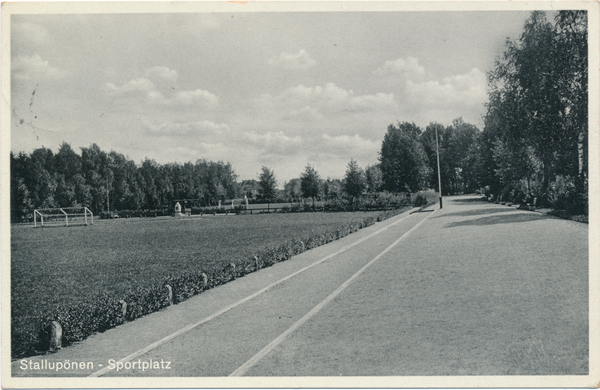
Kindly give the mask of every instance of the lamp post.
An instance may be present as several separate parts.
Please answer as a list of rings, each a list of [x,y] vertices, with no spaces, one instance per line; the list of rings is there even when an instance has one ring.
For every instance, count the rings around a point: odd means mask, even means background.
[[[441,177],[440,166],[439,153],[438,134],[437,125],[436,128],[436,147],[437,161],[438,179],[440,208],[441,210],[442,208],[442,196]]]

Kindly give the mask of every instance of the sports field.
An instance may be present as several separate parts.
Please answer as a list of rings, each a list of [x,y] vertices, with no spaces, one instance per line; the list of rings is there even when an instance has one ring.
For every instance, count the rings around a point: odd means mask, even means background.
[[[311,233],[324,233],[352,221],[359,221],[379,213],[356,212],[352,213],[318,213],[211,216],[175,219],[170,217],[109,220],[96,220],[93,226],[34,228],[30,225],[14,225],[11,230],[11,305],[13,322],[27,322],[27,318],[35,317],[51,310],[58,305],[67,306],[83,300],[91,299],[105,292],[111,296],[118,297],[133,288],[150,286],[162,280],[169,274],[175,275],[189,270],[202,269],[237,261],[270,246],[278,245],[295,238],[301,238]]]

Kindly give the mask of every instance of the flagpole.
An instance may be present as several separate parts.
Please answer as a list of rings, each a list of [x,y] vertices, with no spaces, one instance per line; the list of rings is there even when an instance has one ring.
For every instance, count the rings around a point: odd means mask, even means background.
[[[438,134],[437,125],[436,128],[436,145],[437,163],[438,177],[439,195],[440,209],[442,209],[442,196],[441,177],[440,166],[439,153]]]

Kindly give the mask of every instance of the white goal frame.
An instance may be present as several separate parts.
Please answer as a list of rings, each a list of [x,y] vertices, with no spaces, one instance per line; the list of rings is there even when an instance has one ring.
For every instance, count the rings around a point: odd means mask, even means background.
[[[38,209],[34,210],[34,227],[38,227],[38,215],[40,219],[39,227],[49,226],[49,222],[55,219],[62,220],[64,219],[64,224],[60,224],[52,223],[52,226],[68,226],[71,222],[71,226],[76,225],[88,225],[88,214],[90,223],[93,224],[93,213],[86,207],[66,207],[62,208],[52,208]],[[79,217],[83,217],[83,224],[78,218]],[[46,217],[46,226],[44,220]],[[74,221],[73,218],[76,218]]]

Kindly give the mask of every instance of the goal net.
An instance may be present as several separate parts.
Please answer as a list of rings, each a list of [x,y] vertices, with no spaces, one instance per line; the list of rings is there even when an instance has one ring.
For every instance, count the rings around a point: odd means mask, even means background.
[[[86,207],[67,207],[63,208],[52,208],[38,209],[34,210],[34,227],[59,226],[69,226],[93,224],[93,213]]]

